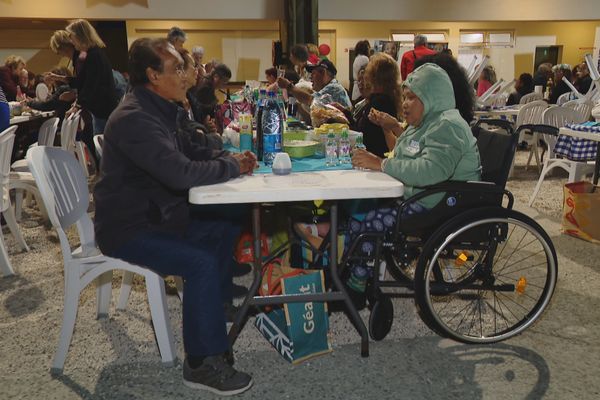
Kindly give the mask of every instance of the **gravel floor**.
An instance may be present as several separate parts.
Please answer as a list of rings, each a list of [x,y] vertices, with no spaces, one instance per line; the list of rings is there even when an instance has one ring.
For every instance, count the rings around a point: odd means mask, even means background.
[[[254,375],[255,385],[243,398],[296,398],[459,399],[504,399],[508,398],[595,399],[600,397],[600,384],[595,377],[600,372],[598,326],[600,319],[600,246],[559,234],[563,186],[567,175],[558,173],[545,182],[533,209],[525,206],[538,176],[535,169],[524,170],[527,153],[519,152],[514,176],[507,186],[515,194],[516,208],[536,219],[552,237],[559,257],[559,283],[552,303],[542,320],[522,335],[500,344],[484,346],[468,346],[436,336],[419,320],[411,297],[394,299],[395,317],[393,330],[383,342],[371,342],[370,358],[359,357],[358,335],[343,314],[333,314],[330,320],[333,353],[293,366],[282,360],[249,321],[235,346],[237,367]],[[150,322],[143,284],[134,285],[128,310],[120,312],[114,311],[114,300],[109,318],[95,319],[95,290],[87,287],[81,299],[76,327],[62,377],[51,377],[49,368],[57,343],[61,320],[63,285],[62,261],[57,236],[51,228],[44,226],[35,210],[27,209],[21,229],[32,251],[18,254],[11,236],[5,229],[5,239],[13,266],[19,271],[15,277],[0,278],[0,399],[55,399],[98,398],[122,399],[211,398],[208,394],[191,390],[181,385],[181,364],[171,369],[161,365]],[[172,328],[181,359],[181,305],[177,296],[168,296]],[[360,314],[367,322],[369,313],[365,310]],[[113,287],[119,287],[116,275]],[[246,276],[240,282],[249,283]]]

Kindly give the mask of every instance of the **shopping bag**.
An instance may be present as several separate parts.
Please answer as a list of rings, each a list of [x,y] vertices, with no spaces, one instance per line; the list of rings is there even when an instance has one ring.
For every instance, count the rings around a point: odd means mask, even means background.
[[[600,187],[585,181],[571,183],[565,184],[564,189],[562,228],[563,233],[589,241],[597,243],[600,243]]]
[[[245,232],[241,234],[241,235],[236,246],[235,254],[235,258],[237,262],[241,264],[254,262],[254,242],[252,233]],[[269,250],[268,239],[266,234],[261,234],[261,256],[265,257],[269,255]]]
[[[327,335],[329,326],[326,302],[307,302],[305,303],[286,303],[283,308],[276,308],[266,313],[259,313],[255,320],[255,326],[279,353],[283,358],[292,363],[296,364],[316,356],[327,353],[332,351]],[[322,271],[311,271],[310,273],[298,275],[282,279],[282,294],[293,294],[322,293],[324,289],[324,280]]]

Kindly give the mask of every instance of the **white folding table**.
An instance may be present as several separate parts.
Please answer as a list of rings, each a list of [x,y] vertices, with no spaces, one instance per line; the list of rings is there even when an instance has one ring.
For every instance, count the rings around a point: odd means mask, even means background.
[[[229,339],[232,347],[246,321],[250,305],[270,305],[291,302],[326,301],[344,301],[349,311],[351,320],[361,335],[361,356],[368,357],[368,332],[337,274],[337,231],[338,215],[337,200],[371,198],[397,198],[403,195],[404,187],[402,183],[386,174],[379,172],[355,170],[327,170],[315,172],[303,172],[282,176],[267,174],[256,174],[235,179],[219,184],[195,187],[189,191],[189,202],[193,204],[230,204],[253,203],[254,262],[253,266],[254,276],[253,282],[229,332]],[[331,200],[330,219],[331,217],[329,263],[333,285],[332,290],[326,293],[297,295],[263,296],[256,296],[262,277],[262,268],[260,234],[260,205],[264,202],[270,203],[318,200]]]

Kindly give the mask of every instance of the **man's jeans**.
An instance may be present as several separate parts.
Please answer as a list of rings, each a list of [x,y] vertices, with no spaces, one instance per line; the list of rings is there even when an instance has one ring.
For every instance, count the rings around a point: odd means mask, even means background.
[[[145,232],[138,235],[119,248],[112,256],[134,264],[144,266],[163,275],[175,275],[183,277],[184,285],[183,308],[183,336],[185,352],[192,356],[205,356],[225,353],[229,347],[227,337],[223,303],[231,300],[231,261],[234,241],[239,233],[239,228],[228,221],[210,221],[193,219],[184,236],[175,234],[156,232]]]

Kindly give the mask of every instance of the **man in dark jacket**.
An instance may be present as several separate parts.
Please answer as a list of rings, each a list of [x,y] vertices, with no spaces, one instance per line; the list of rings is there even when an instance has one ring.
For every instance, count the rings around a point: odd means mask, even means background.
[[[186,356],[183,368],[184,385],[221,394],[236,394],[246,390],[253,384],[250,376],[234,369],[226,363],[224,355],[229,349],[223,305],[223,271],[229,266],[233,249],[234,229],[229,222],[191,219],[187,194],[191,187],[222,182],[252,171],[257,162],[253,153],[235,154],[213,150],[176,137],[178,107],[175,102],[184,101],[186,93],[186,77],[182,58],[166,39],[137,39],[129,50],[129,66],[131,90],[111,115],[106,126],[102,163],[102,177],[95,187],[94,196],[96,204],[95,227],[97,242],[103,253],[136,264],[145,266],[161,274],[182,276],[184,280],[183,315],[183,337]]]

